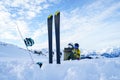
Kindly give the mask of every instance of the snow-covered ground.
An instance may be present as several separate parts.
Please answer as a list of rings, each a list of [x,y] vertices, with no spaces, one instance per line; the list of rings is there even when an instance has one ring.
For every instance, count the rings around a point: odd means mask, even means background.
[[[36,64],[32,64],[31,59],[30,61],[29,55],[26,50],[19,48],[16,46],[3,43],[0,43],[0,80],[120,80],[120,57],[118,56],[111,57],[101,56],[105,53],[109,54],[110,55],[120,54],[120,49],[110,49],[109,51],[107,50],[101,53],[97,59],[88,59],[69,61],[61,61],[61,64],[56,64],[56,63],[55,59],[53,64],[48,64],[48,57],[46,56],[40,56],[33,54],[32,55],[35,61],[35,62],[39,61],[43,62],[43,65],[40,69],[39,66]],[[87,50],[87,55],[94,56],[97,54],[97,58],[98,56],[97,52],[92,53],[88,51]],[[85,51],[82,53],[83,54]]]

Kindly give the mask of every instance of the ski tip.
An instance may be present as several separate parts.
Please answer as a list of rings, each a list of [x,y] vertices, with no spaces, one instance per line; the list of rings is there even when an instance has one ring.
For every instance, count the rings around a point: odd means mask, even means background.
[[[56,11],[55,15],[61,14],[60,13],[60,11]]]
[[[52,17],[54,15],[50,14],[48,17],[48,19]]]

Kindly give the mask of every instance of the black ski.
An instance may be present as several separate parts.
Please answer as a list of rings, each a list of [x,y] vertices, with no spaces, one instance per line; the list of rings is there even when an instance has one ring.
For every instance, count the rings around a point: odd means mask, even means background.
[[[56,42],[56,54],[57,60],[57,64],[58,64],[62,63],[60,61],[60,13],[61,12],[57,11],[54,16],[55,26],[55,30]]]
[[[49,63],[53,64],[51,63],[53,63],[53,59],[52,54],[53,56],[52,47],[52,27],[53,19],[53,15],[49,15],[47,20],[48,30],[48,39],[49,51]]]

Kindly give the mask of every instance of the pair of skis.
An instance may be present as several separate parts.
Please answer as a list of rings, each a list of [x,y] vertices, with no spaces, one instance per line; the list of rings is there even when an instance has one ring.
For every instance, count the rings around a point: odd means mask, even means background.
[[[60,13],[61,12],[57,11],[54,16],[55,30],[56,44],[56,56],[57,60],[56,60],[58,65],[59,63],[60,65]],[[49,52],[49,63],[52,64],[53,62],[53,51],[52,38],[52,32],[53,26],[52,28],[53,24],[53,15],[49,15],[47,19],[48,31],[48,38]]]

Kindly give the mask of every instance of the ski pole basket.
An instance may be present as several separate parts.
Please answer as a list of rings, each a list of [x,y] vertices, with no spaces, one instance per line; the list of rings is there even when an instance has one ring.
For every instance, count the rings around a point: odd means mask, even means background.
[[[25,38],[24,41],[26,46],[29,47],[27,46],[32,46],[34,44],[34,40],[31,38]]]

